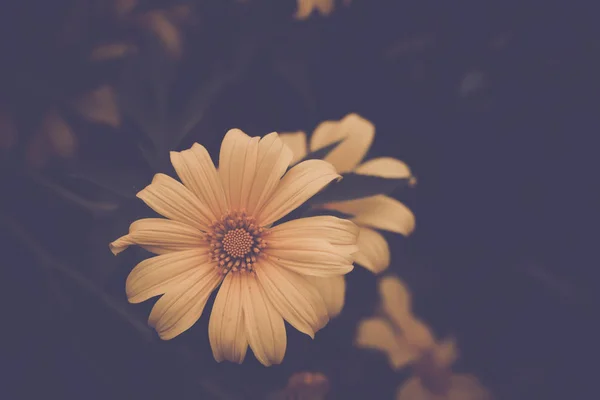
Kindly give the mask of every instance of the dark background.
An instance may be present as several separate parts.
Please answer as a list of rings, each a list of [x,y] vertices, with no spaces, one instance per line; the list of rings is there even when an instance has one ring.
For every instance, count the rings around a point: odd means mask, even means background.
[[[295,1],[142,1],[124,18],[116,18],[110,1],[4,1],[0,9],[0,111],[11,116],[18,134],[1,150],[0,241],[2,247],[3,343],[2,398],[209,398],[260,398],[283,387],[291,373],[303,370],[322,371],[332,382],[332,398],[390,398],[406,374],[392,374],[383,355],[351,348],[356,322],[373,312],[377,300],[375,278],[359,267],[350,274],[345,312],[311,341],[289,328],[288,350],[282,366],[263,369],[249,353],[243,366],[213,363],[206,331],[208,313],[191,329],[172,341],[162,343],[144,324],[152,303],[127,305],[123,281],[136,262],[148,255],[133,249],[116,258],[108,251],[108,242],[125,233],[130,222],[149,213],[133,196],[158,171],[171,172],[166,150],[185,148],[197,140],[215,155],[225,130],[237,126],[252,135],[299,130],[310,132],[319,122],[356,112],[374,122],[378,131],[370,156],[390,155],[408,162],[418,179],[417,189],[395,193],[415,211],[418,229],[408,240],[388,234],[393,253],[391,269],[407,281],[414,294],[416,312],[441,335],[456,335],[462,357],[456,369],[476,374],[501,399],[554,399],[593,398],[597,347],[596,239],[598,166],[596,140],[598,36],[593,29],[593,14],[575,6],[533,2],[353,1],[349,8],[338,4],[331,16],[314,15],[306,21],[294,21]],[[89,122],[69,109],[70,100],[106,82],[117,90],[122,117],[118,127]],[[187,22],[174,24],[183,36],[183,54],[173,57],[135,17],[148,12],[170,10],[181,3],[190,7]],[[56,155],[46,141],[44,157],[30,150],[42,116],[47,109],[58,109],[74,131],[77,148],[66,156]],[[94,46],[113,41],[130,43],[137,52],[118,59],[91,63],[87,57]]]

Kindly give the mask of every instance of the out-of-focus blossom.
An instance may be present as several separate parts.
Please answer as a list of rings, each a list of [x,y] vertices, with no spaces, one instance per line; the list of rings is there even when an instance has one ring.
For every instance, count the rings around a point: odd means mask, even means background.
[[[388,157],[381,157],[362,162],[374,139],[375,127],[371,122],[356,114],[350,114],[338,121],[326,121],[321,123],[312,134],[308,146],[305,132],[282,133],[281,137],[294,153],[293,162],[297,162],[305,157],[307,153],[321,149],[339,141],[341,142],[322,159],[333,164],[340,173],[352,172],[358,174],[389,178],[411,178],[411,171],[403,161]],[[415,215],[402,203],[386,195],[377,195],[358,199],[329,203],[321,206],[326,209],[342,212],[353,216],[352,221],[360,226],[358,244],[360,251],[355,256],[356,262],[374,273],[380,273],[390,265],[390,251],[386,239],[374,229],[386,230],[407,236],[413,232],[415,225]]]
[[[289,378],[287,386],[278,395],[273,397],[273,399],[300,400],[324,400],[329,392],[330,388],[330,384],[328,378],[320,372],[299,372],[294,374]]]
[[[335,4],[335,0],[298,0],[298,8],[294,18],[302,20],[306,19],[316,10],[323,15],[329,15],[333,11]],[[350,5],[350,0],[344,0],[344,5]]]
[[[73,102],[73,108],[84,118],[93,122],[106,124],[115,127],[119,127],[121,119],[117,104],[116,95],[115,91],[111,86],[105,85],[83,95]]]
[[[171,161],[183,184],[163,174],[156,174],[151,184],[136,195],[152,209],[166,218],[152,218],[135,221],[130,227],[129,233],[109,245],[114,255],[136,244],[158,255],[141,262],[131,272],[125,285],[129,302],[137,303],[162,294],[150,313],[149,322],[163,339],[168,340],[189,329],[200,317],[210,293],[220,285],[209,320],[209,337],[214,357],[218,361],[227,360],[242,363],[249,345],[258,360],[266,366],[281,363],[286,349],[285,320],[297,329],[311,337],[328,322],[330,305],[320,291],[329,281],[351,271],[358,227],[350,221],[329,216],[296,219],[273,226],[271,225],[298,207],[332,181],[340,178],[332,164],[322,160],[311,160],[300,163],[286,172],[292,159],[292,152],[274,132],[263,137],[250,137],[238,129],[232,129],[226,135],[221,146],[218,171],[203,145],[195,144],[188,150],[171,153]]]
[[[410,293],[402,281],[395,277],[388,276],[380,279],[379,288],[382,301],[382,316],[367,319],[361,322],[357,331],[356,342],[358,347],[380,350],[386,354],[393,369],[398,370],[409,365],[413,367],[413,376],[398,388],[396,400],[489,400],[493,397],[489,392],[475,377],[468,374],[454,374],[451,368],[458,356],[456,345],[452,339],[437,341],[428,327],[414,316],[411,310]]]

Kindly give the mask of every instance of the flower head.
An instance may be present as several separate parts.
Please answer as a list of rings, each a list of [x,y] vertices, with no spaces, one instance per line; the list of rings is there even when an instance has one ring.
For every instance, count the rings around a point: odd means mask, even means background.
[[[397,392],[397,400],[488,400],[492,397],[474,376],[466,374],[453,374],[451,367],[459,355],[453,339],[437,341],[429,328],[412,314],[410,300],[410,293],[402,281],[395,277],[387,276],[380,280],[379,288],[382,301],[383,316],[368,319],[361,322],[357,332],[356,343],[359,347],[376,349],[385,352],[393,369],[398,370],[408,365],[413,366],[413,376],[400,386]]]
[[[308,146],[305,132],[281,133],[281,137],[294,153],[293,163],[303,159],[306,154],[326,147],[337,142],[341,142],[323,158],[335,166],[336,170],[340,173],[352,172],[358,174],[389,178],[411,178],[412,174],[408,166],[402,161],[388,157],[381,157],[362,162],[374,140],[375,128],[372,123],[356,114],[350,114],[338,121],[326,121],[321,123],[312,134]],[[355,262],[375,273],[380,273],[388,267],[390,262],[390,251],[387,241],[376,229],[389,231],[407,236],[413,232],[415,225],[415,215],[402,203],[386,195],[377,195],[363,198],[329,203],[320,206],[326,209],[342,212],[353,216],[352,221],[361,227],[358,239],[359,252],[355,256]]]
[[[296,219],[275,226],[271,225],[298,207],[339,175],[330,163],[320,160],[305,161],[286,171],[293,156],[275,132],[261,138],[249,136],[234,128],[226,134],[221,147],[218,171],[203,145],[195,144],[188,150],[171,153],[171,161],[183,184],[164,174],[157,174],[150,185],[138,193],[138,197],[163,217],[138,220],[131,224],[128,234],[111,243],[110,247],[115,255],[134,243],[158,255],[142,262],[133,269],[125,283],[129,302],[137,303],[162,294],[150,313],[149,322],[163,339],[170,339],[190,328],[200,318],[210,293],[219,287],[209,321],[209,337],[215,360],[242,362],[249,345],[258,360],[266,366],[282,362],[286,347],[284,319],[297,329],[311,337],[328,322],[329,316],[339,305],[324,292],[351,270],[358,228],[350,221],[328,216]]]

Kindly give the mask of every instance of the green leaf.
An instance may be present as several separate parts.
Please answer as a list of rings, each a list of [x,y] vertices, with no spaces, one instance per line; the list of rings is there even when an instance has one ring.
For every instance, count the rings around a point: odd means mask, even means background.
[[[382,194],[388,194],[400,187],[409,187],[411,178],[403,178],[395,179],[351,173],[342,174],[342,180],[332,183],[319,193],[309,200],[309,204],[321,204],[362,198]]]

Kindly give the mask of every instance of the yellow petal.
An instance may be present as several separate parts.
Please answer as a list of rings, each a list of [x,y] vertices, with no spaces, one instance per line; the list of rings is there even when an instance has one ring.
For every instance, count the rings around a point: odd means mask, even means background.
[[[171,161],[179,177],[186,187],[194,193],[203,204],[207,205],[210,211],[210,218],[213,220],[219,219],[221,215],[225,214],[227,210],[227,204],[225,198],[225,194],[217,171],[206,149],[199,144],[195,143],[190,149],[180,152],[170,152]]]
[[[264,254],[274,263],[279,266],[286,268],[303,275],[309,275],[327,277],[346,274],[353,269],[352,261],[352,257],[347,254],[340,253],[339,249],[325,241],[316,239],[281,239],[281,240],[270,240]]]
[[[413,317],[411,309],[411,295],[407,287],[399,278],[390,275],[380,279],[379,284],[379,292],[381,297],[383,310],[387,314],[398,329],[405,329],[408,323],[412,323]]]
[[[338,316],[343,308],[345,300],[345,293],[346,285],[345,278],[342,276],[325,277],[307,276],[305,278],[315,286],[319,292],[325,303],[328,313],[331,318]]]
[[[161,255],[147,259],[139,263],[131,272],[127,278],[126,283],[126,291],[129,302],[134,303],[138,303],[146,300],[152,297],[177,289],[181,284],[180,280],[189,278],[199,268],[206,264],[210,261],[207,249],[194,249]]]
[[[226,133],[221,146],[219,160],[219,172],[230,210],[240,210],[246,207],[249,194],[253,183],[257,165],[259,141],[258,137],[251,138],[239,129],[231,129]]]
[[[402,322],[402,326],[403,336],[412,348],[423,350],[432,350],[436,344],[434,335],[426,324],[415,318],[413,318]]]
[[[355,340],[357,346],[363,348],[370,348],[384,352],[387,356],[392,367],[397,370],[408,364],[415,359],[415,353],[401,341],[399,341],[390,324],[385,320],[381,318],[370,318],[361,322],[358,328]]]
[[[242,300],[247,340],[257,360],[266,366],[281,363],[285,354],[287,342],[284,320],[281,315],[277,312],[254,274],[248,273],[241,273],[242,285]]]
[[[242,308],[242,280],[239,274],[229,273],[225,278],[217,294],[210,317],[209,326],[209,338],[214,358],[218,362],[226,360],[238,363],[242,363],[245,357],[248,345],[245,333]]]
[[[306,19],[312,12],[315,7],[314,1],[312,0],[298,0],[298,8],[296,13],[295,16],[296,19]]]
[[[210,217],[211,213],[207,206],[201,203],[198,198],[183,185],[174,179],[166,175],[158,173],[154,177],[152,183],[141,191],[137,193],[137,197],[144,201],[147,205],[159,214],[172,220],[184,223],[206,232],[212,221]]]
[[[314,338],[314,333],[326,325],[329,320],[328,313],[324,301],[316,287],[299,274],[274,265],[263,258],[256,267],[256,275],[267,296],[282,317],[298,330]]]
[[[156,218],[148,218],[135,221],[129,226],[129,233],[109,244],[110,250],[116,255],[123,251],[128,247],[136,244],[148,250],[157,254],[163,254],[175,251],[179,251],[203,247],[208,245],[200,231],[189,225],[179,222],[166,219]]]
[[[252,184],[246,208],[250,215],[255,215],[256,210],[260,210],[271,197],[290,164],[292,157],[292,152],[279,137],[277,133],[270,133],[262,138],[258,145],[258,153],[256,167],[256,172]]]
[[[300,239],[318,239],[326,241],[349,254],[355,253],[358,249],[356,244],[359,231],[359,227],[350,221],[332,216],[317,216],[313,217],[295,219],[281,224],[274,227],[269,230],[269,241],[275,240]]]
[[[354,171],[355,173],[363,175],[376,176],[384,178],[396,179],[409,178],[411,175],[411,171],[407,164],[399,160],[389,157],[383,157],[379,158],[375,158],[367,161],[357,167]]]
[[[377,274],[387,269],[390,263],[390,252],[388,244],[385,238],[379,233],[369,228],[362,227],[359,232],[357,244],[359,248],[358,252],[354,254],[355,262],[360,265]]]
[[[344,140],[323,159],[333,164],[339,173],[343,173],[350,172],[355,169],[362,160],[368,151],[374,138],[375,128],[372,123],[356,114],[349,114],[339,121],[325,121],[318,126],[313,133],[310,140],[310,150],[313,151],[320,149],[343,139]]]
[[[296,163],[306,156],[307,152],[307,145],[306,134],[301,131],[296,131],[298,132],[282,133],[279,134],[280,139],[291,149],[293,153],[293,157],[291,161],[291,165]]]
[[[307,160],[293,167],[288,171],[280,182],[272,196],[258,214],[257,219],[262,226],[268,225],[280,219],[301,205],[332,181],[340,178],[332,165],[322,160]]]
[[[180,285],[174,290],[169,291],[158,300],[153,307],[149,317],[149,324],[155,328],[161,339],[168,340],[177,336],[191,327],[200,317],[210,294],[216,287],[222,278],[213,264],[204,264],[193,274],[183,281],[180,281]]]
[[[405,205],[390,197],[383,195],[378,195],[359,199],[330,203],[323,205],[323,208],[339,211],[343,213],[353,215],[352,221],[360,225],[365,225],[373,228],[386,230],[407,236],[413,232],[415,225],[415,219],[414,215]]]

